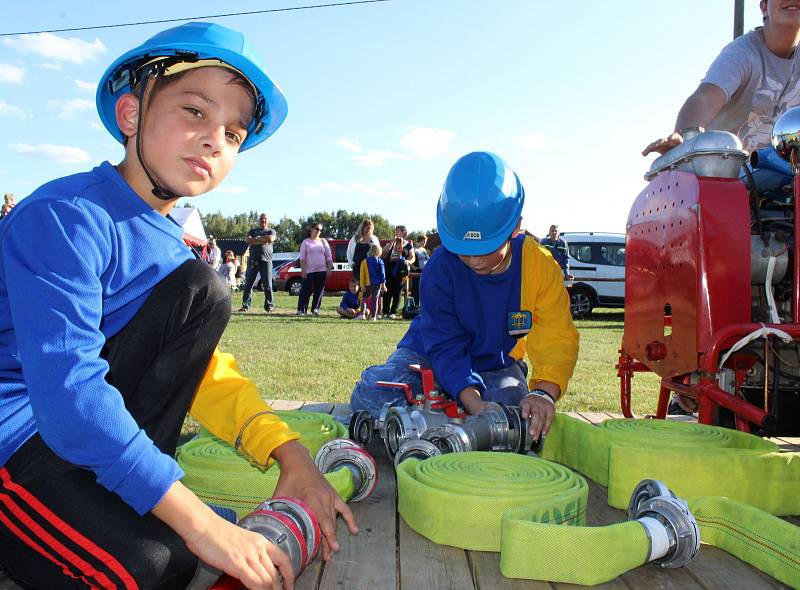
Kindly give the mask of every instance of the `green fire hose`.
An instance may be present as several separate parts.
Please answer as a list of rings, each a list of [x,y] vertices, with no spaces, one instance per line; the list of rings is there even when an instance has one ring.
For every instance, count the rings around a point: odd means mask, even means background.
[[[234,509],[239,519],[250,513],[266,499],[272,496],[281,471],[277,464],[265,470],[261,470],[235,451],[230,445],[206,433],[202,434],[180,446],[176,454],[177,461],[186,474],[181,481],[206,503]],[[327,414],[297,411],[278,411],[281,417],[295,431],[301,435],[300,441],[314,457],[322,445],[329,441],[347,434],[346,429]],[[353,495],[354,489],[352,474],[348,469],[339,469],[324,475],[340,496],[346,501]]]
[[[773,443],[737,431],[677,422],[625,420],[610,420],[599,428],[559,414],[547,439],[542,455],[568,465],[609,488],[609,504],[624,509],[633,490],[642,479],[660,479],[690,503],[704,542],[711,543],[794,587],[800,587],[800,529],[755,506],[768,507],[780,514],[798,513],[800,468],[796,454],[779,454]],[[633,521],[601,527],[565,526],[585,524],[586,482],[562,466],[532,457],[498,453],[464,453],[432,457],[421,462],[411,458],[397,467],[398,511],[412,528],[432,541],[467,549],[501,552],[501,570],[505,576],[591,585],[605,582],[648,561],[649,539],[642,525]],[[715,497],[723,493],[737,499]]]

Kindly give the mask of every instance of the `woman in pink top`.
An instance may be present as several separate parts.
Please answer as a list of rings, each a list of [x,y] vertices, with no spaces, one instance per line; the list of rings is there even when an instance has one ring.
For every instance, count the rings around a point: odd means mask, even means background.
[[[300,261],[302,273],[302,286],[298,301],[297,316],[304,316],[307,312],[309,297],[313,291],[312,314],[318,317],[324,289],[327,271],[334,269],[330,247],[327,240],[321,238],[323,227],[321,223],[315,222],[309,227],[308,236],[300,245]]]

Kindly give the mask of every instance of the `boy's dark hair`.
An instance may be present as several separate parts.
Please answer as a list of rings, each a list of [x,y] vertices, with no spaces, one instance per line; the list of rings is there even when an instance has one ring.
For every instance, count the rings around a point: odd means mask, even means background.
[[[186,73],[194,70],[186,69],[167,76],[159,76],[155,77],[148,96],[145,106],[149,106],[155,96],[164,89],[180,80]],[[226,68],[232,77],[229,82],[240,86],[246,91],[252,102],[254,109],[257,102],[257,98],[254,92],[252,84],[238,72]],[[147,83],[150,78],[143,78],[131,91],[138,96],[141,89],[141,84]],[[123,140],[123,145],[127,146],[127,136]],[[220,66],[206,66],[209,67],[222,67]]]

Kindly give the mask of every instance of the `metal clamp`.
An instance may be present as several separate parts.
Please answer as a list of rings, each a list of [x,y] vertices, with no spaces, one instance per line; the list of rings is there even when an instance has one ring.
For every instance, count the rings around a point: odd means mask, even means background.
[[[338,438],[325,443],[319,450],[315,457],[315,463],[322,473],[328,473],[340,468],[346,468],[352,473],[354,486],[354,493],[350,501],[355,502],[367,497],[371,494],[377,484],[377,465],[373,457],[365,450],[352,440],[342,438]]]

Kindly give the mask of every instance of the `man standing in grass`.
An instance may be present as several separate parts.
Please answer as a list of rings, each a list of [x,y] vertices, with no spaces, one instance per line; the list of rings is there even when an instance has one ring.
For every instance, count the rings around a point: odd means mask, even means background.
[[[268,227],[269,221],[268,213],[264,212],[259,216],[259,225],[250,230],[245,240],[249,247],[249,255],[244,287],[242,307],[238,310],[245,313],[251,305],[251,292],[257,275],[260,274],[265,297],[264,309],[268,313],[274,309],[272,285],[272,271],[273,243],[277,237],[275,230]]]

